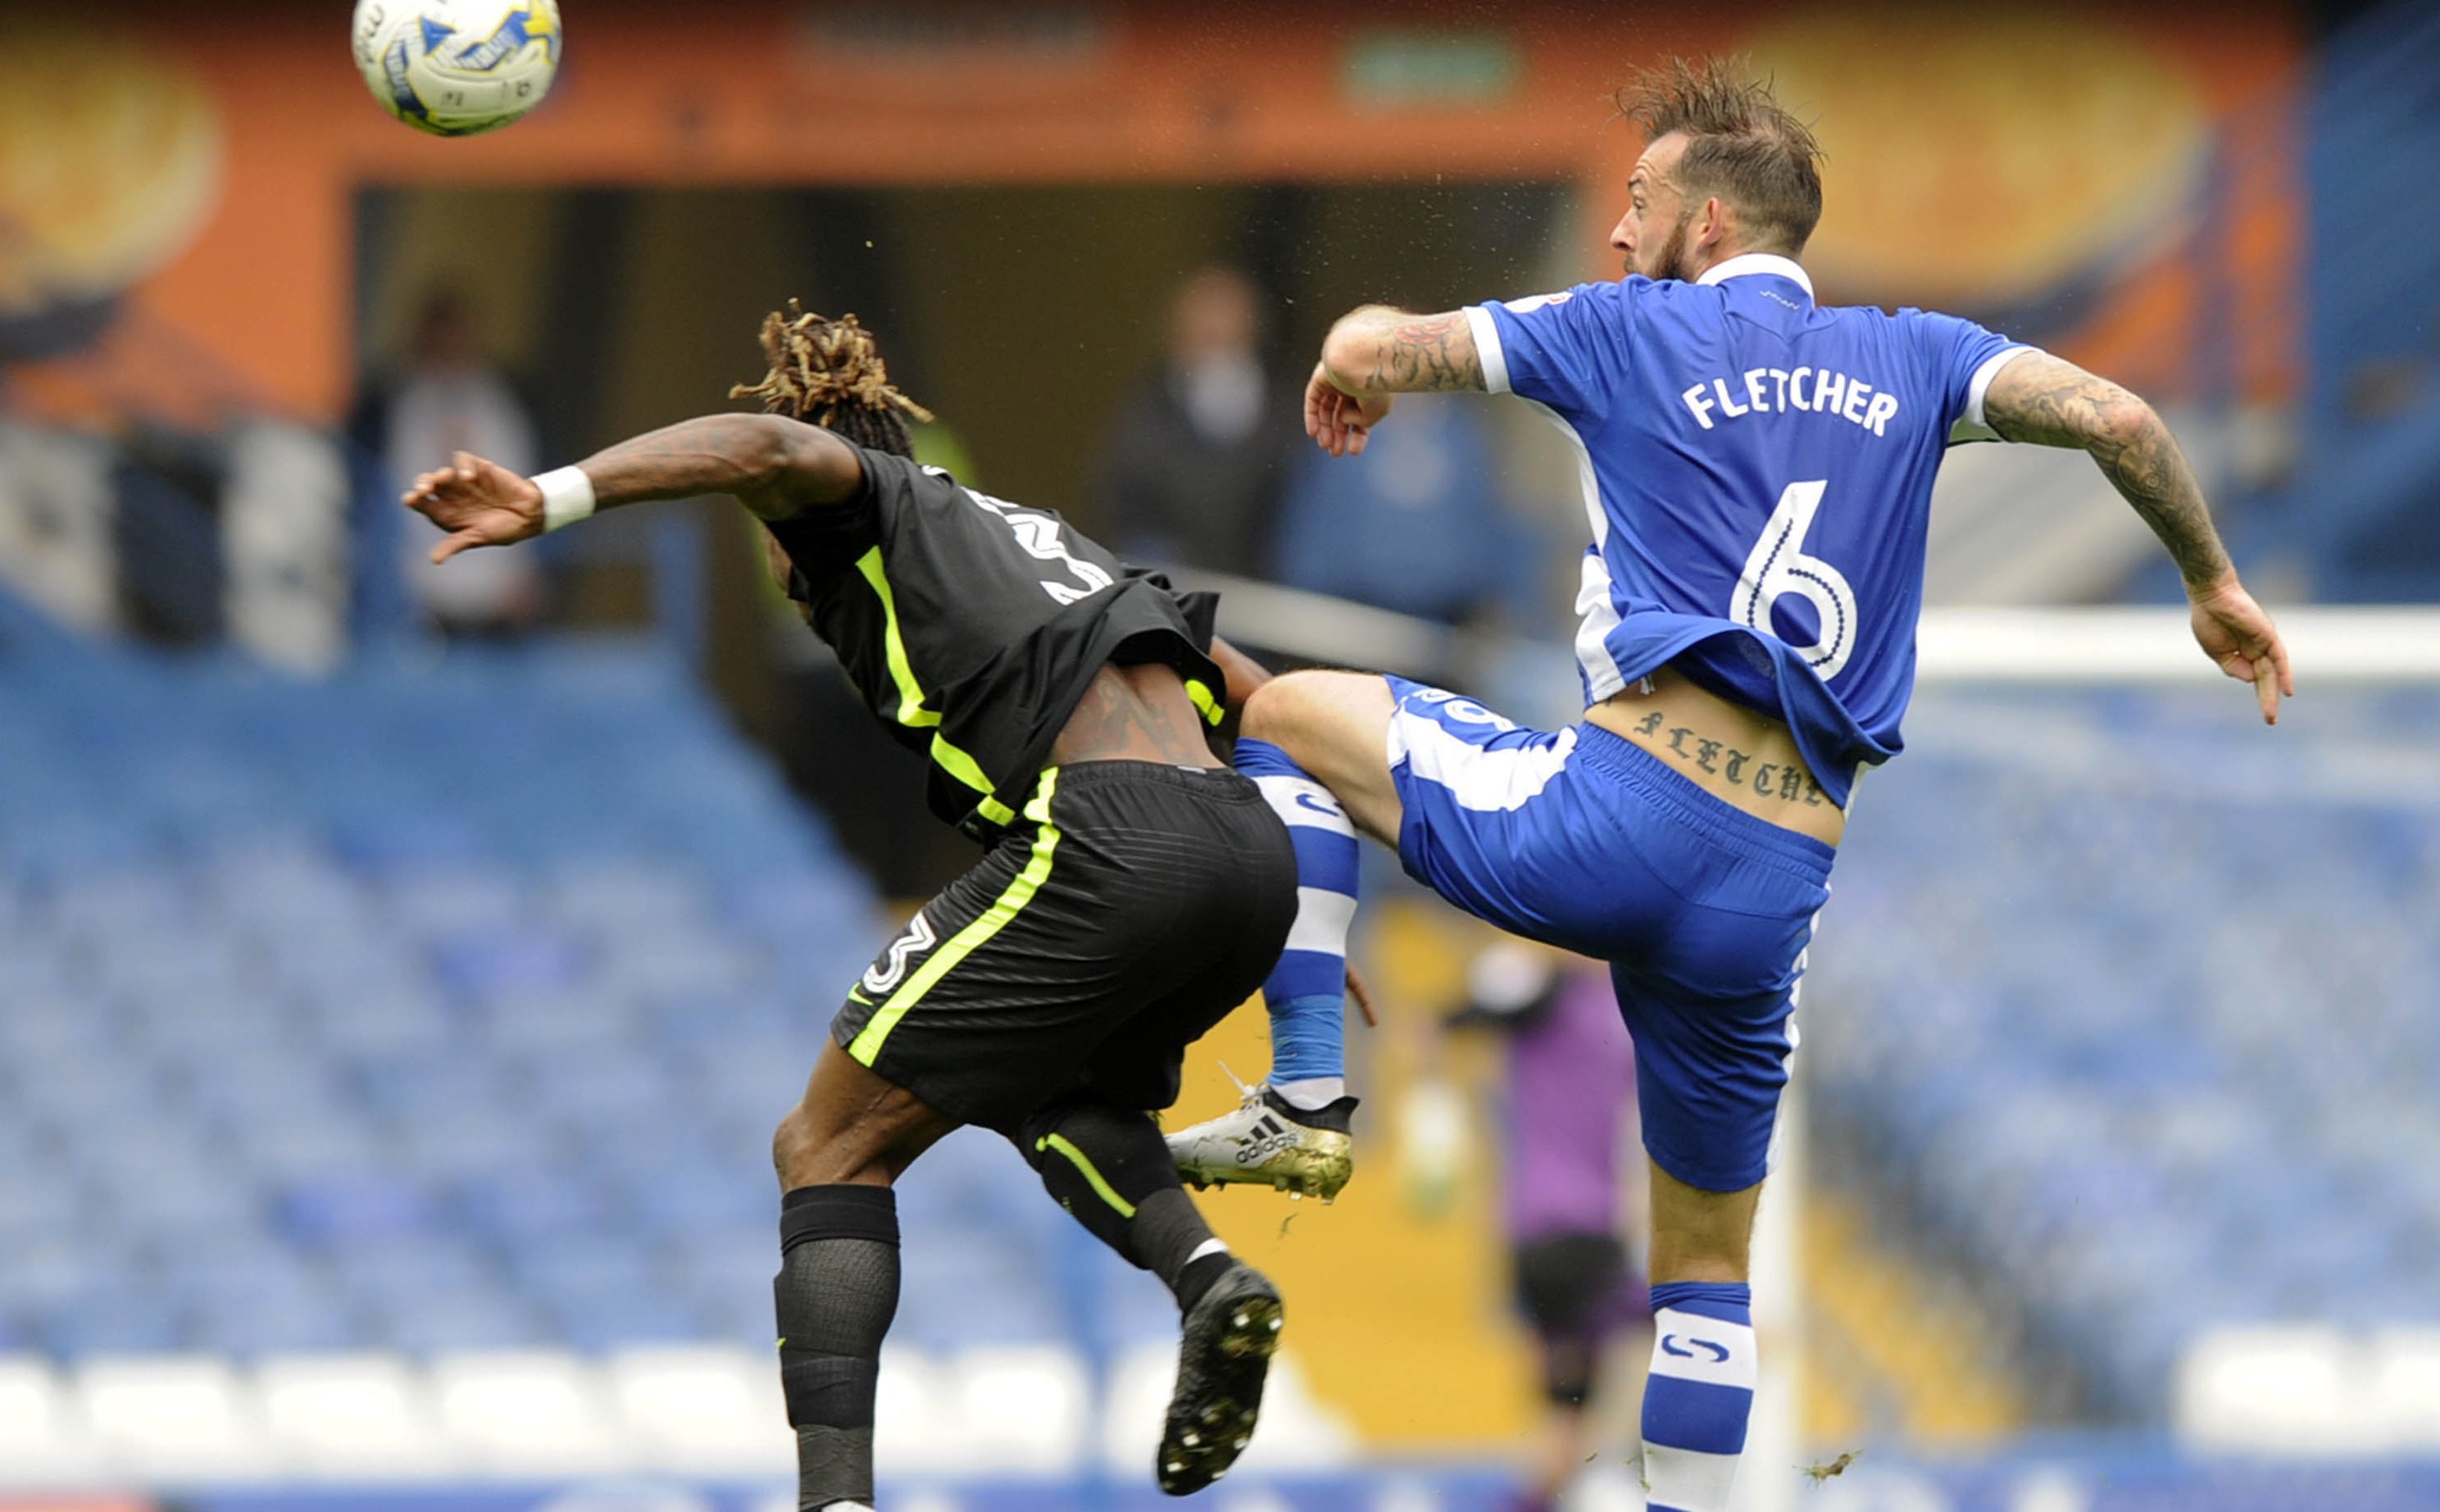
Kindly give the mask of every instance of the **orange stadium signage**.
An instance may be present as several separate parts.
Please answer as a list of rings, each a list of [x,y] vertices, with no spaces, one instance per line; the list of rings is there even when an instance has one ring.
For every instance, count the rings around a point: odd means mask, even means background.
[[[2293,331],[2292,159],[2275,124],[2299,78],[2298,24],[2285,9],[2241,9],[2202,26],[2172,16],[1959,18],[1926,9],[1895,27],[1827,3],[1666,15],[1560,4],[1458,11],[1420,6],[1382,24],[1282,6],[1182,9],[1143,5],[804,4],[738,0],[709,27],[694,12],[638,0],[591,0],[570,23],[567,71],[536,116],[493,136],[443,142],[403,131],[369,105],[326,15],[304,8],[251,16],[242,33],[189,9],[142,8],[69,50],[106,60],[73,111],[51,117],[23,107],[29,91],[0,91],[0,307],[125,288],[133,306],[230,364],[268,400],[326,419],[344,404],[352,358],[352,194],[369,184],[503,185],[1340,182],[1424,176],[1581,182],[1586,277],[1615,271],[1602,245],[1637,145],[1606,102],[1627,69],[1668,52],[1744,51],[1779,76],[1781,94],[1822,121],[1831,207],[1815,253],[1829,297],[1993,305],[2094,279],[2089,338],[2141,353],[2193,316],[2193,280],[2145,261],[2178,223],[2216,139],[2257,143],[2233,161],[2242,308],[2259,372],[2285,371]],[[35,165],[124,142],[66,203],[51,204]]]

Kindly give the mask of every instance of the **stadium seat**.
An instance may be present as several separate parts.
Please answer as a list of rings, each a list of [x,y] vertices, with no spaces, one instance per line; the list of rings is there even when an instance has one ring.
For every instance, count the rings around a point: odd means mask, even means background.
[[[27,1161],[20,1165],[12,1162],[9,1180],[0,1184],[0,1242],[45,1233],[56,1233],[74,1228],[84,1210],[76,1187],[66,1180],[51,1179],[47,1161]],[[25,1251],[11,1244],[12,1260],[21,1258]]]
[[[188,1316],[184,1338],[192,1345],[246,1361],[276,1354],[345,1353],[358,1346],[367,1334],[354,1312],[327,1285],[272,1296],[250,1305],[240,1301],[242,1291],[224,1292],[197,1306]]]
[[[99,1453],[75,1399],[47,1359],[21,1354],[0,1354],[0,1466],[8,1467],[11,1476],[38,1484],[92,1477],[99,1470]]]
[[[261,1359],[255,1374],[266,1431],[281,1462],[305,1474],[361,1478],[401,1476],[434,1478],[453,1471],[454,1444],[440,1432],[423,1377],[394,1356],[332,1352]]]
[[[368,1304],[369,1341],[421,1358],[451,1350],[519,1350],[539,1348],[561,1342],[548,1321],[495,1286],[484,1285],[461,1290],[404,1293],[383,1304]]]
[[[954,1358],[946,1371],[945,1398],[956,1427],[947,1441],[960,1446],[962,1469],[1049,1475],[1073,1474],[1085,1461],[1092,1398],[1085,1367],[1071,1350],[1053,1344],[970,1349]]]
[[[2232,1328],[2203,1337],[2188,1350],[2179,1368],[2175,1402],[2176,1424],[2182,1438],[2202,1449],[2261,1455],[2349,1453],[2373,1445],[2379,1427],[2363,1413],[2361,1342],[2323,1324]]]
[[[639,1467],[675,1472],[745,1476],[786,1475],[795,1468],[794,1443],[767,1353],[696,1346],[622,1349],[608,1356],[604,1365],[605,1382],[624,1434],[635,1446]],[[886,1361],[883,1393],[891,1392]]]
[[[2430,1455],[2440,1450],[2440,1326],[2387,1330],[2373,1339],[2367,1378],[2370,1411],[2377,1417],[2377,1437],[2388,1449],[2413,1455]],[[2429,1273],[2418,1264],[2417,1285],[2429,1286]]]
[[[279,1226],[302,1246],[369,1245],[423,1235],[434,1231],[437,1216],[430,1194],[414,1182],[378,1170],[366,1170],[306,1179],[290,1184],[275,1197],[275,1210]]]
[[[989,1229],[968,1226],[956,1229],[926,1229],[903,1250],[901,1330],[908,1342],[942,1351],[976,1345],[1022,1345],[1067,1338],[1066,1316],[1044,1268],[1031,1261],[1030,1251]]]
[[[84,1419],[105,1462],[124,1472],[165,1481],[260,1478],[278,1463],[253,1396],[232,1367],[220,1359],[162,1354],[148,1359],[94,1359],[78,1372],[77,1384]]]
[[[468,1353],[442,1354],[431,1366],[433,1398],[442,1429],[478,1468],[495,1473],[544,1474],[578,1469],[593,1474],[630,1462],[631,1450],[594,1375],[568,1356],[550,1352]]]
[[[559,867],[546,882],[543,909],[547,918],[583,938],[601,944],[628,935],[684,935],[706,927],[707,891],[697,879],[634,860]]]
[[[44,1310],[32,1330],[52,1354],[64,1359],[83,1359],[95,1357],[167,1354],[180,1349],[188,1334],[181,1316],[162,1300],[137,1291],[112,1297],[89,1289]]]

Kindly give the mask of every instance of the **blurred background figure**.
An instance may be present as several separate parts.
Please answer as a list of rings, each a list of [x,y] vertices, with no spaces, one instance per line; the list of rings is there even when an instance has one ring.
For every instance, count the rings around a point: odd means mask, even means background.
[[[1397,426],[1384,426],[1362,456],[1337,461],[1310,448],[1300,456],[1283,503],[1273,576],[1282,583],[1446,623],[1463,622],[1489,607],[1532,600],[1536,584],[1522,531],[1507,511],[1498,461],[1487,433],[1484,406],[1462,397],[1434,396],[1402,398]]]
[[[1634,1051],[1606,973],[1599,964],[1522,942],[1501,941],[1477,954],[1468,971],[1469,1000],[1440,1026],[1446,1032],[1489,1034],[1500,1043],[1494,1125],[1498,1130],[1497,1182],[1516,1310],[1535,1341],[1542,1405],[1524,1456],[1523,1477],[1507,1512],[1554,1512],[1570,1484],[1597,1453],[1595,1420],[1632,1423],[1638,1401],[1610,1399],[1618,1386],[1640,1397],[1638,1362],[1648,1328],[1644,1265],[1644,1190],[1636,1111]],[[1462,1159],[1464,1110],[1447,1082],[1426,1078],[1410,1089],[1404,1112],[1403,1146],[1408,1199],[1428,1212],[1446,1207]]]
[[[445,283],[429,290],[415,312],[405,366],[393,381],[369,390],[359,404],[359,437],[381,459],[386,496],[375,503],[391,505],[410,478],[465,449],[527,474],[539,469],[533,427],[527,406],[482,351],[479,315],[466,292]],[[440,532],[419,517],[404,523],[400,562],[409,594],[431,628],[449,639],[511,639],[529,631],[543,609],[543,583],[537,553],[529,547],[512,547],[436,570],[427,558]]]
[[[1110,433],[1095,487],[1099,516],[1124,557],[1252,576],[1264,569],[1277,513],[1283,474],[1301,437],[1294,387],[1278,382],[1266,369],[1262,354],[1261,296],[1249,276],[1234,268],[1215,264],[1194,274],[1175,296],[1163,364],[1128,399]]]

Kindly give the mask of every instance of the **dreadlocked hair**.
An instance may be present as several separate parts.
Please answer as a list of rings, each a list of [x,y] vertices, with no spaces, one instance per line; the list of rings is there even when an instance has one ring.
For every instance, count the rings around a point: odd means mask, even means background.
[[[766,411],[821,425],[856,445],[902,457],[914,455],[906,417],[929,423],[935,416],[890,385],[874,339],[852,314],[833,320],[804,310],[799,300],[790,299],[786,313],[773,312],[763,321],[759,338],[771,366],[761,383],[732,387],[731,398],[758,398]]]

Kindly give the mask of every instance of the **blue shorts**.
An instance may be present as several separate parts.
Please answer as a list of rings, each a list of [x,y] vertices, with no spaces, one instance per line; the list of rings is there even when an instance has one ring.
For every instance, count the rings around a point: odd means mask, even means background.
[[[1463,909],[1504,929],[1608,963],[1635,1047],[1644,1145],[1658,1165],[1679,1180],[1709,1191],[1742,1191],[1766,1176],[1776,1114],[1796,1036],[1792,1017],[1814,917],[1826,900],[1834,848],[1730,806],[1630,742],[1589,723],[1558,731],[1527,730],[1464,698],[1394,676],[1388,758],[1403,811],[1398,851],[1408,873]]]

